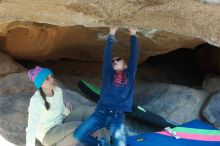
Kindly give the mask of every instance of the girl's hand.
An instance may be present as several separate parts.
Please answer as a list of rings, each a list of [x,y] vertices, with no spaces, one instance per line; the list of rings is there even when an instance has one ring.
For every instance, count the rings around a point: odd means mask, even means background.
[[[129,27],[130,35],[136,35],[137,29],[138,28],[130,28]]]
[[[110,27],[110,32],[108,32],[112,35],[115,35],[116,31],[117,31],[118,27]]]
[[[70,113],[73,109],[72,106],[73,105],[71,101],[69,100],[65,103],[65,107],[69,109]]]

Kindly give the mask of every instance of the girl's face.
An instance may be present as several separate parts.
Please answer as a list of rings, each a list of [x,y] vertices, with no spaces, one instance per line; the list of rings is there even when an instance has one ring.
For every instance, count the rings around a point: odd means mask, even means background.
[[[124,68],[124,62],[122,58],[120,57],[116,57],[112,59],[112,65],[114,70],[119,71],[123,70]]]
[[[42,85],[41,87],[44,89],[51,89],[51,90],[55,88],[55,79],[53,75],[49,75],[45,80]]]

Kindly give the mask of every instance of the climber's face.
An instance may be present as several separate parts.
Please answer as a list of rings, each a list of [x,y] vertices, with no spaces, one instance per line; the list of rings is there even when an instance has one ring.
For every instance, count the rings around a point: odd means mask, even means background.
[[[119,71],[123,70],[127,68],[127,66],[123,58],[119,57],[114,57],[112,60],[112,65],[114,70]]]
[[[41,87],[44,89],[50,89],[51,90],[55,88],[55,83],[56,85],[55,79],[53,75],[51,75],[47,76],[47,77],[44,81]]]

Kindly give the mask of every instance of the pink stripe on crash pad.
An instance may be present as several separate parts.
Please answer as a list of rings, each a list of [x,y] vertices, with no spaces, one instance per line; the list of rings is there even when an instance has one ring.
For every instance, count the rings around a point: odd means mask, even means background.
[[[186,139],[194,140],[207,141],[220,141],[220,135],[212,136],[214,135],[209,135],[193,134],[180,132],[176,132],[176,135],[180,137],[181,140],[181,138]],[[155,132],[157,133],[168,136],[175,137],[166,131],[161,131],[163,132]]]

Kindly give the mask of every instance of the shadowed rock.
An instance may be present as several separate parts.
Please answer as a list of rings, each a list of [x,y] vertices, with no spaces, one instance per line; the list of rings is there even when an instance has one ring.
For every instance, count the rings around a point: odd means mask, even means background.
[[[203,91],[197,90],[183,86],[169,84],[157,83],[147,83],[140,85],[136,85],[136,90],[134,102],[138,105],[139,105],[154,113],[155,113],[165,118],[166,120],[179,125],[188,122],[192,120],[201,118],[200,113],[201,109],[208,99],[209,93]]]
[[[12,58],[5,54],[0,52],[0,77],[5,76],[11,73],[15,73],[25,71],[26,69],[14,61]]]
[[[207,91],[211,93],[214,93],[220,90],[220,76],[214,75],[210,75],[212,74],[208,75],[205,77],[205,78],[203,82],[202,89],[202,90]]]
[[[219,107],[220,103],[220,91],[216,92],[218,93],[213,94],[210,98],[209,102],[206,104],[205,108],[204,108],[202,113],[206,120],[213,124],[214,124],[215,127],[219,129],[220,129],[220,105]]]

